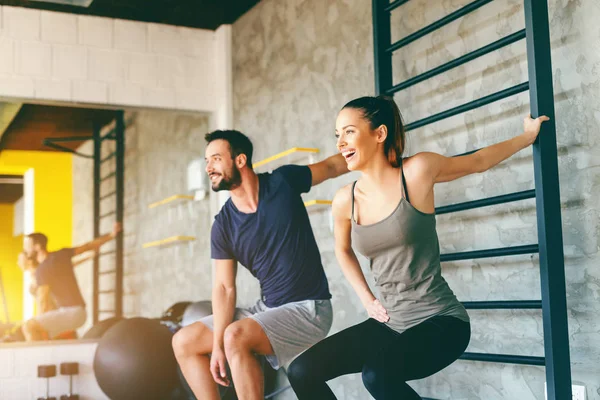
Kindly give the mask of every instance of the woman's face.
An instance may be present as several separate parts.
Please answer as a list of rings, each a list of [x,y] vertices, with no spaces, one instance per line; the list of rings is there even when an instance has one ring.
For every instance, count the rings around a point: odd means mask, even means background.
[[[364,118],[362,111],[352,108],[344,108],[339,113],[336,122],[336,128],[337,146],[340,153],[345,157],[347,164],[348,170],[361,170],[367,162],[373,158],[379,150],[380,143],[377,136],[370,127],[369,121]]]

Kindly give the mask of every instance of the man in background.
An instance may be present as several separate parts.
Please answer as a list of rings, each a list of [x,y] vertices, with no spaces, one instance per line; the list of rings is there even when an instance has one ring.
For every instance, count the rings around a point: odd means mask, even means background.
[[[77,329],[85,323],[87,316],[85,305],[74,271],[73,257],[90,251],[97,251],[101,246],[115,238],[121,231],[121,224],[116,222],[111,233],[97,238],[88,243],[72,248],[65,248],[52,253],[47,251],[48,239],[43,233],[33,233],[26,236],[24,243],[24,249],[26,256],[38,263],[35,273],[35,290],[40,314],[25,322],[21,329],[27,341],[46,340],[64,332]],[[51,309],[51,298],[56,305],[56,309]]]

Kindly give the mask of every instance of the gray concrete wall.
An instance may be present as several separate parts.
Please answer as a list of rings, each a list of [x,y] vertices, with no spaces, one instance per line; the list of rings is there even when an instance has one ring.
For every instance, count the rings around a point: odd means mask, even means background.
[[[323,158],[335,151],[334,128],[336,113],[344,103],[355,97],[374,93],[371,1],[363,0],[327,1],[319,0],[262,1],[233,25],[234,85],[234,126],[252,136],[257,160],[294,146],[319,147]],[[588,398],[599,399],[600,323],[598,319],[600,287],[598,232],[600,184],[595,174],[599,163],[598,123],[600,119],[600,34],[596,22],[600,17],[600,5],[595,1],[550,0],[550,17],[556,111],[571,353],[574,382],[586,385]],[[527,80],[527,60],[524,42],[519,42],[405,91],[395,97],[407,123]],[[522,0],[498,0],[410,45],[394,54],[394,82],[402,81],[525,27]],[[528,92],[409,133],[408,154],[430,150],[449,156],[507,139],[522,132],[522,119],[529,110]],[[459,361],[439,374],[413,384],[421,395],[445,399],[544,399],[544,372],[542,368]],[[438,217],[438,232],[443,253],[525,244],[537,242],[535,204],[532,200]],[[448,263],[443,264],[443,273],[460,300],[539,299],[540,293],[538,255]],[[472,311],[473,333],[469,351],[543,356],[543,331],[540,311]],[[532,150],[528,148],[490,172],[436,186],[436,205],[440,206],[533,188]],[[313,213],[312,221],[334,297],[335,319],[331,334],[366,318],[359,301],[343,277],[333,254],[333,239],[328,223],[328,212]],[[397,9],[392,15],[394,41],[465,5],[468,1],[436,1],[414,0]],[[358,374],[333,380],[330,384],[340,399],[368,399]],[[331,198],[336,189],[353,178],[349,176],[316,187],[306,198]],[[258,292],[249,275],[240,277],[241,301],[251,302]],[[295,398],[289,390],[281,398]]]

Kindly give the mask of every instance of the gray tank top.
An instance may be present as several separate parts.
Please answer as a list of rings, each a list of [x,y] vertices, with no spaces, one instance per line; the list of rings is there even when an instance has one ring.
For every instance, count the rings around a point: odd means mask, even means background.
[[[434,316],[453,316],[469,323],[469,317],[464,307],[458,300],[441,274],[439,241],[437,236],[435,214],[426,214],[413,207],[409,201],[404,175],[402,170],[402,182],[405,194],[391,215],[380,221],[369,225],[358,225],[354,217],[354,192],[356,181],[352,187],[352,244],[358,251],[369,259],[371,268],[379,294],[379,299],[391,318],[386,325],[400,333]]]

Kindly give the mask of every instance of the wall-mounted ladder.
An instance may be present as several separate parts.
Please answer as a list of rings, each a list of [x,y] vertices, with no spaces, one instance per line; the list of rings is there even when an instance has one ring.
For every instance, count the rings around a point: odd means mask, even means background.
[[[94,168],[93,172],[94,192],[94,238],[101,234],[100,230],[101,222],[108,219],[115,221],[123,222],[124,210],[124,167],[125,145],[124,134],[125,128],[123,111],[117,111],[115,119],[115,127],[106,133],[102,133],[102,126],[95,124],[93,133],[94,147]],[[115,241],[114,250],[101,250],[94,259],[93,266],[93,323],[95,324],[101,320],[112,317],[121,317],[123,313],[123,233],[119,233]],[[114,168],[108,172],[103,172],[102,166],[114,159]],[[114,185],[106,185],[113,188],[108,191],[102,192],[102,183],[114,179]],[[114,206],[107,211],[102,210],[102,206],[107,204],[107,199],[114,199]],[[109,263],[104,260],[113,258],[110,256],[114,256],[115,263]],[[109,150],[104,157],[103,150],[106,146]],[[106,301],[112,296],[113,301]],[[108,146],[111,141],[114,145]]]
[[[373,0],[374,53],[375,57],[375,86],[377,94],[393,95],[402,90],[520,40],[526,39],[529,81],[405,125],[406,131],[413,130],[529,90],[532,117],[547,115],[551,120],[544,123],[539,136],[533,147],[535,189],[437,208],[435,214],[440,214],[535,198],[537,215],[538,243],[511,247],[490,249],[442,255],[441,262],[459,260],[539,253],[541,284],[541,300],[464,302],[467,309],[542,309],[545,357],[537,357],[502,354],[466,353],[460,358],[465,360],[545,366],[548,400],[572,399],[565,285],[564,259],[562,235],[555,119],[547,0],[524,0],[525,20],[525,29],[519,31],[405,81],[394,85],[392,78],[392,56],[395,51],[491,2],[493,0],[477,0],[431,24],[391,44],[391,12],[409,1]]]

